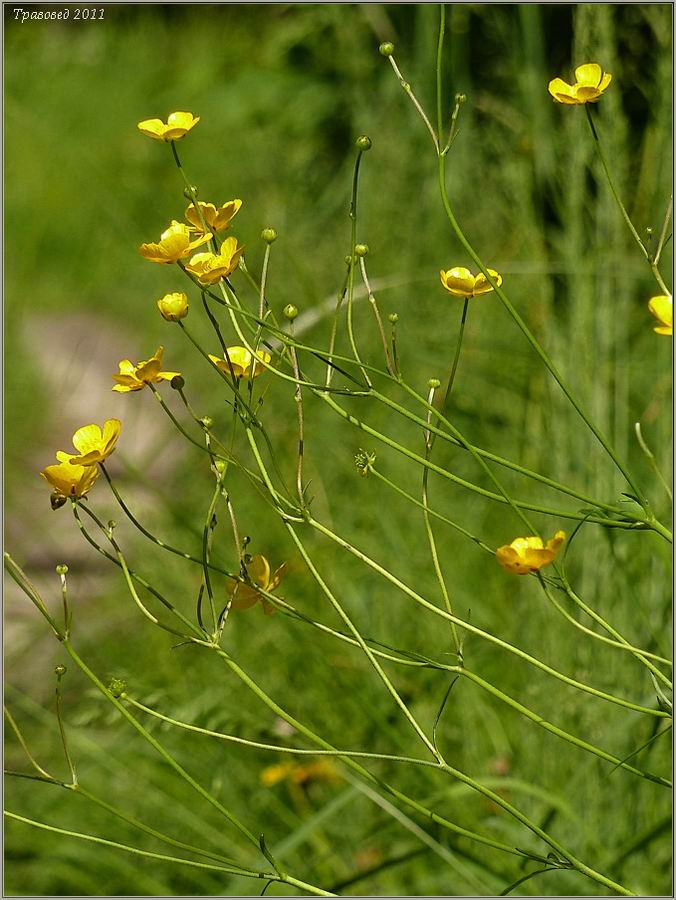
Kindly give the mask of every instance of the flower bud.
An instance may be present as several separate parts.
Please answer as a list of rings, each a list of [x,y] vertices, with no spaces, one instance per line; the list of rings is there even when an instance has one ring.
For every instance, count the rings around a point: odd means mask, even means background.
[[[224,473],[227,468],[227,463],[225,459],[220,458],[216,458],[214,462],[214,468],[219,475]]]
[[[458,104],[464,104],[467,100],[467,96],[463,93],[456,93],[455,98],[455,102]]]
[[[366,477],[370,474],[371,468],[375,462],[376,458],[376,454],[360,449],[355,456],[355,464],[359,471],[362,477]]]
[[[194,184],[189,187],[185,187],[183,192],[185,199],[192,200],[198,196],[198,189]]]
[[[435,390],[440,386],[440,382],[439,379],[435,378],[430,378],[428,381],[427,385],[430,390]]]
[[[57,665],[54,670],[55,674],[57,677],[61,677],[66,674],[67,670],[65,666],[61,665]]]
[[[293,321],[298,315],[298,309],[294,304],[289,304],[284,307],[283,314],[286,319]]]
[[[379,51],[383,56],[387,57],[391,56],[394,52],[394,44],[390,42],[382,42],[379,47]]]
[[[117,521],[110,519],[107,524],[107,528],[111,534],[117,526]]]
[[[361,151],[366,151],[370,149],[372,145],[371,139],[367,135],[362,135],[357,138],[356,143],[357,148]]]
[[[199,422],[205,429],[209,429],[213,426],[213,422],[212,418],[208,416],[204,416],[198,420]]]
[[[60,576],[65,576],[68,572],[69,570],[67,565],[65,564],[61,564],[56,567],[56,573]]]
[[[173,389],[178,391],[182,390],[185,384],[185,380],[183,376],[177,373],[170,381],[170,385]]]
[[[351,255],[347,255],[344,257],[344,261],[347,266],[350,266],[352,263],[352,259]]]
[[[388,318],[389,322],[394,325],[398,322],[399,318],[398,314],[396,313],[389,313]]]
[[[358,257],[365,257],[369,253],[369,249],[368,245],[364,244],[357,244],[355,247],[355,252]]]
[[[157,306],[163,318],[167,321],[175,322],[186,317],[188,313],[189,307],[187,295],[181,292],[167,294],[157,301]]]
[[[278,236],[277,232],[274,228],[268,227],[263,230],[261,234],[261,238],[268,244],[272,244],[276,240]]]
[[[50,495],[50,502],[52,510],[56,510],[63,506],[66,502],[67,498],[61,494],[54,492]]]

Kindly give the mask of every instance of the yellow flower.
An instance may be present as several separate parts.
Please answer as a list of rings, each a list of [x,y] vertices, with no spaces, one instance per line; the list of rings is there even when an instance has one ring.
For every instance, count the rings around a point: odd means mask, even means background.
[[[522,538],[516,538],[511,544],[498,548],[496,552],[496,558],[503,568],[512,573],[523,575],[535,572],[555,559],[560,545],[565,541],[566,533],[558,530],[554,537],[548,541],[545,548],[541,539],[533,536]]]
[[[170,380],[181,373],[160,371],[162,363],[163,347],[160,346],[149,360],[142,361],[135,365],[128,359],[120,360],[119,365],[119,374],[115,374],[111,377],[118,383],[111,390],[118,392],[131,392],[141,390],[147,385],[157,383],[161,381]]]
[[[159,119],[151,119],[140,122],[137,127],[144,134],[156,140],[165,142],[178,140],[185,136],[200,120],[200,117],[194,117],[190,112],[174,112],[168,116],[168,119],[166,124]]]
[[[672,324],[673,316],[672,297],[669,295],[659,295],[650,299],[648,306],[650,311],[653,315],[659,321],[660,325],[655,327],[654,331],[659,334],[668,335],[672,335]]]
[[[264,371],[265,366],[255,360],[250,351],[240,346],[227,347],[227,358],[222,359],[209,353],[210,360],[225,374],[230,376],[234,373],[235,378],[249,377],[253,362],[255,378]],[[269,363],[272,355],[259,349],[256,353],[256,358],[264,363]]]
[[[210,232],[193,240],[189,226],[174,220],[168,229],[163,232],[158,243],[145,243],[140,246],[139,251],[142,256],[150,261],[162,264],[171,264],[187,256],[196,248],[212,238]]]
[[[307,764],[288,761],[266,767],[260,774],[260,781],[263,786],[270,787],[282,781],[287,780],[299,785],[304,786],[314,781],[334,782],[340,778],[333,762],[327,759],[320,759]]]
[[[492,291],[493,288],[482,272],[475,276],[465,267],[456,267],[446,271],[440,270],[440,276],[441,282],[445,289],[453,295],[468,298]],[[498,286],[502,285],[502,277],[495,271],[489,268],[487,270]]]
[[[69,497],[79,499],[85,496],[93,486],[99,476],[99,468],[93,465],[87,466],[70,464],[71,455],[59,450],[56,455],[59,464],[48,466],[39,473],[54,489],[51,499],[52,508],[56,509],[63,505]]]
[[[234,236],[224,240],[218,253],[202,252],[193,256],[185,266],[186,270],[197,277],[201,284],[213,284],[230,275],[238,266],[244,247],[237,247],[237,240]]]
[[[555,78],[549,82],[548,91],[557,102],[568,105],[579,105],[591,102],[596,102],[609,85],[612,79],[612,74],[604,72],[600,65],[593,62],[579,66],[575,70],[576,83],[571,85],[559,78]]]
[[[168,321],[177,321],[186,317],[188,313],[189,307],[188,299],[186,294],[182,292],[176,292],[167,294],[157,301],[157,306],[163,318]]]
[[[275,612],[275,607],[268,599],[261,594],[259,588],[271,594],[282,580],[286,564],[283,564],[272,574],[269,563],[264,556],[258,554],[253,556],[251,563],[247,567],[249,577],[254,585],[231,581],[234,586],[232,592],[232,608],[242,610],[252,607],[259,599],[266,615],[270,615]]]
[[[73,436],[72,441],[79,455],[68,456],[68,454],[63,454],[64,458],[68,457],[70,464],[78,466],[94,466],[99,462],[103,462],[113,451],[121,430],[121,422],[117,419],[105,420],[103,430],[96,424],[87,425],[78,429]]]
[[[214,204],[198,201],[198,206],[204,220],[209,228],[217,232],[228,228],[230,222],[242,206],[242,200],[234,199],[217,208]],[[186,218],[191,224],[194,231],[203,232],[203,225],[198,211],[192,203],[185,212]]]

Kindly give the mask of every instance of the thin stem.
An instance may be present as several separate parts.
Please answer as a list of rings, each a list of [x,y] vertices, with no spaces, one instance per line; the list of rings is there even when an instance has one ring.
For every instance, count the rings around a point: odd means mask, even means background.
[[[347,295],[347,327],[349,340],[355,358],[359,364],[366,383],[370,388],[371,383],[365,369],[361,364],[362,361],[355,340],[353,325],[354,272],[356,257],[355,249],[357,240],[357,217],[358,183],[361,160],[364,151],[358,149],[354,169],[349,216],[351,223],[351,239],[350,262],[348,272]]]
[[[439,142],[443,131],[443,91],[442,74],[443,46],[445,34],[445,5],[442,3],[439,8],[440,14],[440,20],[438,40],[437,45],[436,68],[436,93],[437,115],[437,133]],[[439,149],[437,143],[437,150]]]
[[[436,133],[421,105],[417,99],[409,83],[405,81],[397,65],[393,55],[389,55],[388,59],[402,87],[411,100],[422,119],[433,141],[437,154],[439,154],[439,141]]]
[[[63,721],[63,702],[61,686],[61,680],[65,672],[65,667],[57,667],[56,674],[57,681],[55,690],[56,704],[56,715],[65,758],[69,768],[71,779],[71,785],[75,787],[78,783],[76,771],[69,749]],[[69,640],[66,636],[65,640]]]
[[[304,413],[303,409],[302,388],[297,382],[294,393],[294,399],[296,404],[298,423],[298,452],[296,478],[296,484],[298,497],[301,508],[305,506],[305,497],[303,483],[303,469],[305,442]],[[300,376],[296,350],[292,345],[289,349],[291,355],[292,365],[295,378],[299,381]],[[293,336],[293,321],[289,325],[291,336]]]
[[[347,269],[342,288],[337,297],[336,306],[333,318],[328,350],[328,356],[325,388],[329,389],[333,373],[332,361],[334,357],[334,354],[340,310],[346,294],[349,275],[349,268]]]
[[[41,776],[49,780],[53,780],[53,776],[38,764],[31,752],[26,741],[23,736],[17,724],[6,705],[3,705],[4,713],[30,763]]]
[[[446,390],[440,409],[443,411],[447,408],[454,384],[460,357],[465,327],[469,306],[470,297],[465,297],[463,305],[460,327],[453,361]]]
[[[673,202],[673,195],[670,196],[657,248],[653,261],[656,267],[659,263],[660,257],[666,241],[666,236],[672,214]]]
[[[395,372],[392,365],[383,324],[375,295],[374,295],[369,282],[364,259],[363,257],[359,257],[360,270],[369,301],[375,317],[384,352],[387,370],[390,375],[395,376]]]
[[[661,472],[654,455],[649,448],[642,434],[640,422],[635,422],[635,431],[637,440],[641,449],[648,460],[669,498],[670,502],[674,502],[671,488]]]

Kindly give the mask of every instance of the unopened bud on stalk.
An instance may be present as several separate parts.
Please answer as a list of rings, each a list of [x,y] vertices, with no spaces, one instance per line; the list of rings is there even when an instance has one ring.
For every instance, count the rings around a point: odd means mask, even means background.
[[[455,102],[458,104],[464,104],[467,100],[467,96],[463,93],[457,93],[455,96]]]
[[[287,304],[284,308],[283,313],[284,317],[289,320],[292,321],[297,317],[299,312],[297,307],[292,304]]]
[[[272,244],[276,240],[278,236],[277,232],[274,228],[268,227],[263,230],[261,234],[261,238],[268,244]]]
[[[391,56],[394,52],[394,44],[390,42],[382,42],[379,47],[379,52],[385,57]]]
[[[649,226],[645,229],[647,235],[649,239],[652,237],[653,233],[653,228]]]
[[[184,188],[183,194],[186,199],[191,200],[198,196],[198,189],[194,184],[189,187]]]
[[[198,420],[203,427],[208,430],[213,426],[213,422],[212,418],[208,416],[204,416]]]
[[[108,689],[112,696],[118,699],[125,696],[127,685],[125,680],[113,676],[109,684]]]
[[[187,295],[183,292],[173,292],[165,295],[157,301],[157,306],[163,318],[167,321],[176,322],[186,317],[189,310],[189,305]]]
[[[227,461],[221,458],[217,458],[214,462],[214,468],[218,474],[223,474],[227,468]]]
[[[56,510],[63,506],[67,501],[66,497],[54,491],[50,496],[50,502],[52,510]]]
[[[65,564],[61,564],[56,566],[56,573],[60,576],[65,576],[68,572],[69,570],[67,565]]]
[[[107,526],[109,533],[112,534],[112,533],[117,526],[117,525],[116,521],[112,519],[108,521]]]
[[[364,244],[357,244],[355,247],[355,252],[358,257],[365,257],[369,253],[369,249],[368,245]]]
[[[344,259],[345,264],[349,267],[352,263],[352,259],[351,255],[346,255]]]
[[[362,151],[366,151],[370,149],[372,145],[371,139],[367,135],[362,135],[357,138],[356,143],[357,148]]]
[[[388,318],[389,322],[394,325],[398,322],[399,318],[398,314],[396,313],[389,313]]]
[[[435,378],[430,378],[428,381],[427,385],[430,390],[435,390],[440,386],[440,382],[439,379]]]
[[[57,677],[61,677],[65,674],[67,670],[65,666],[61,665],[57,665],[54,670],[55,674]]]
[[[182,375],[178,374],[173,377],[170,382],[170,386],[175,390],[179,391],[183,389],[185,384],[185,380]]]

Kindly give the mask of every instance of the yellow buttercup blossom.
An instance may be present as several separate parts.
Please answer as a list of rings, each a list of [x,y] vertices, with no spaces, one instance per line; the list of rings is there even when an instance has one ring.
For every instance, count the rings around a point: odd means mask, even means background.
[[[137,127],[142,133],[156,140],[166,142],[180,140],[200,121],[200,117],[194,117],[192,113],[186,112],[174,112],[168,116],[167,124],[158,118],[141,121]]]
[[[265,367],[262,363],[269,363],[272,355],[259,349],[256,353],[256,360],[249,350],[240,346],[227,347],[227,358],[223,359],[209,353],[210,360],[225,374],[231,377],[234,372],[234,378],[249,377],[253,363],[254,369],[253,374],[255,378],[264,371]]]
[[[186,270],[197,277],[200,284],[211,285],[228,276],[237,268],[241,256],[244,251],[244,247],[237,247],[237,238],[231,237],[222,242],[219,253],[202,252],[195,255],[185,265]]]
[[[70,463],[72,456],[60,450],[56,454],[58,464],[48,466],[39,473],[54,489],[51,499],[52,508],[56,509],[63,505],[68,498],[81,499],[90,491],[99,476],[99,468],[93,465],[88,466],[76,465]]]
[[[259,588],[271,594],[282,580],[286,564],[282,564],[272,573],[270,565],[266,558],[259,554],[255,554],[247,568],[249,577],[253,583],[252,585],[231,581],[233,585],[232,594],[232,608],[240,610],[252,607],[257,601],[261,602],[264,611],[268,616],[275,612],[275,606],[261,593]]]
[[[115,374],[111,377],[118,383],[111,390],[118,392],[131,392],[141,390],[147,385],[171,379],[181,373],[161,371],[163,351],[164,347],[159,346],[152,357],[135,365],[128,359],[120,360],[119,365],[119,374]]]
[[[492,291],[493,287],[487,280],[484,274],[480,273],[475,276],[465,267],[456,267],[445,271],[441,269],[440,274],[441,282],[445,289],[453,295],[468,298]],[[502,276],[488,267],[488,272],[499,287],[502,283]]]
[[[122,424],[118,419],[106,420],[102,430],[98,425],[94,424],[81,427],[73,435],[72,442],[79,454],[71,456],[63,454],[69,461],[71,465],[84,466],[94,466],[98,463],[104,461],[113,451],[121,430]]]
[[[209,229],[217,232],[228,228],[230,222],[242,206],[242,200],[234,199],[219,207],[211,203],[198,201],[199,212],[192,203],[186,211],[185,215],[195,231],[203,232],[202,217]]]
[[[195,249],[211,239],[212,235],[208,233],[193,239],[191,229],[186,225],[173,220],[168,229],[162,232],[159,243],[145,243],[140,246],[139,251],[142,256],[150,261],[162,264],[171,264],[189,255]]]
[[[304,786],[314,781],[334,782],[340,778],[334,763],[327,759],[320,759],[311,763],[303,764],[292,761],[287,761],[267,767],[260,772],[260,781],[263,786],[270,787],[285,780]]]
[[[498,548],[496,552],[496,558],[503,568],[512,573],[523,575],[539,571],[542,567],[549,564],[555,559],[560,545],[565,541],[566,533],[558,530],[554,537],[548,541],[545,547],[541,538],[533,536],[516,538],[511,544]]]
[[[168,321],[178,321],[186,317],[189,309],[189,305],[187,295],[183,292],[175,292],[168,294],[157,300],[157,306],[163,318]]]
[[[576,67],[575,72],[576,82],[571,85],[559,78],[555,78],[549,82],[548,91],[557,102],[568,105],[579,105],[591,102],[596,102],[609,85],[612,79],[612,75],[603,71],[602,67],[595,63],[589,63]]]
[[[673,305],[672,297],[669,295],[659,295],[650,299],[648,306],[650,311],[660,324],[653,329],[656,333],[664,335],[672,335]]]

